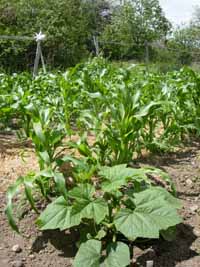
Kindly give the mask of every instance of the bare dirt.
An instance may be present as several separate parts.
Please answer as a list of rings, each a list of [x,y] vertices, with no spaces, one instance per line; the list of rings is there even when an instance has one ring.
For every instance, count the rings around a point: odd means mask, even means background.
[[[38,171],[37,159],[34,154],[34,150],[29,143],[19,143],[14,135],[0,135],[0,267],[51,267],[71,267],[76,250],[75,243],[78,237],[76,233],[53,231],[40,232],[34,224],[36,216],[32,211],[28,211],[20,222],[21,237],[14,233],[10,228],[4,215],[5,201],[5,192],[9,185],[19,176],[31,171]],[[178,152],[165,155],[151,155],[140,160],[140,164],[146,164],[161,168],[169,173],[176,185],[179,197],[183,204],[181,215],[183,218],[183,223],[178,226],[176,240],[172,242],[168,242],[161,240],[157,240],[144,245],[135,244],[134,251],[134,266],[145,267],[147,261],[153,261],[155,267],[200,267],[200,142],[194,141],[188,146],[186,146]],[[12,250],[16,243],[21,248],[21,252],[17,253]]]

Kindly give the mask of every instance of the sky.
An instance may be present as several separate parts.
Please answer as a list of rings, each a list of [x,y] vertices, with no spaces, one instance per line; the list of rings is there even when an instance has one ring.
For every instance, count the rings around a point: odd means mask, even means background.
[[[194,6],[199,5],[200,5],[200,0],[159,0],[162,7],[164,11],[167,18],[175,25],[179,25],[183,23],[188,23],[190,20],[192,16],[194,8]]]

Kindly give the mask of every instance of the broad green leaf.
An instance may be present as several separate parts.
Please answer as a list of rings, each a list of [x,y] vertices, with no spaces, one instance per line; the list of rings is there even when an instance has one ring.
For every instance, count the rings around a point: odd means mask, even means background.
[[[139,193],[134,194],[134,204],[136,208],[134,210],[128,209],[123,209],[117,213],[114,219],[114,223],[118,231],[119,231],[131,240],[133,240],[139,237],[146,238],[159,238],[159,234],[161,230],[165,230],[172,226],[179,224],[181,220],[177,213],[176,209],[172,203],[171,205],[171,200],[166,199],[166,195],[163,191],[158,193],[158,191],[153,188]]]
[[[146,191],[148,190],[138,193],[140,194],[134,194],[134,196],[137,196],[135,200],[136,205],[139,205],[145,202],[146,201],[153,201],[157,199],[162,198],[166,203],[167,204],[175,209],[178,209],[182,207],[180,200],[176,198],[165,189],[161,187],[152,187],[150,190],[151,194],[146,194]]]
[[[60,197],[50,204],[40,216],[37,222],[41,228],[41,230],[54,229],[61,229],[61,230],[72,227],[72,226],[79,225],[82,219],[85,218],[90,219],[94,219],[96,223],[100,223],[105,217],[108,213],[108,206],[105,200],[101,199],[92,199],[91,197],[94,191],[90,185],[85,184],[71,191],[71,197],[73,196],[75,199],[75,203],[73,206],[69,206],[64,198]],[[78,199],[78,192],[80,192],[80,196]],[[83,192],[80,190],[83,189]]]
[[[125,244],[121,242],[116,242],[118,243],[113,243],[109,245],[108,246],[106,250],[107,250],[107,256],[103,263],[102,262],[101,267],[124,267],[129,266],[130,262],[130,253],[128,245]]]
[[[98,224],[108,215],[109,211],[107,202],[103,199],[97,199],[93,200],[79,200],[73,207],[72,211],[72,215],[80,216],[80,218],[94,219],[94,221]]]
[[[100,267],[101,249],[101,242],[96,240],[88,240],[88,241],[82,244],[81,245],[76,255],[73,265],[75,267]]]
[[[50,230],[57,229],[64,230],[73,226],[79,225],[81,221],[81,218],[78,213],[78,215],[72,215],[71,212],[72,207],[68,205],[64,197],[62,195],[50,204],[47,207],[42,213],[36,221],[39,226],[41,230]]]
[[[72,214],[79,214],[81,219],[83,218],[94,219],[97,224],[98,222],[98,224],[104,219],[107,214],[108,216],[108,205],[104,199],[94,199],[93,196],[95,192],[95,188],[92,185],[88,184],[82,184],[77,187],[76,187],[68,193],[68,196],[75,199],[76,200],[72,210]]]
[[[145,172],[142,168],[140,169],[127,168],[125,163],[121,165],[119,165],[112,167],[102,167],[100,170],[99,175],[105,178],[106,181],[102,183],[102,187],[103,191],[107,192],[111,192],[116,190],[120,188],[122,186],[127,184],[128,180],[134,179],[139,181],[146,180],[147,178],[145,174]]]

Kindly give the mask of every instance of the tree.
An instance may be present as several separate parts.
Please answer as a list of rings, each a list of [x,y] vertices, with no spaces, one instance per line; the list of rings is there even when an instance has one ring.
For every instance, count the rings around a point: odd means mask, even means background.
[[[118,45],[106,45],[104,46],[106,50],[116,57],[120,53],[129,57],[135,54],[139,55],[144,49],[145,42],[151,42],[158,39],[165,37],[171,27],[171,25],[164,15],[161,8],[158,0],[127,0],[122,3],[114,8],[112,19],[111,18],[111,23],[107,25],[102,36],[102,40],[110,40],[111,38],[115,42],[122,43],[126,46],[122,47]]]
[[[200,8],[198,5],[194,10],[194,14],[192,19],[188,25],[185,25],[174,30],[172,35],[168,42],[168,48],[174,50],[174,58],[176,58],[177,62],[181,63],[182,64],[190,64],[194,61],[199,61],[200,59]]]
[[[82,8],[82,0],[76,0],[25,0],[7,0],[9,1],[0,0],[0,15],[1,27],[0,34],[13,35],[19,35],[32,36],[41,29],[47,36],[47,40],[43,44],[46,62],[53,67],[64,67],[73,65],[80,61],[82,58],[86,57],[88,53],[86,44],[89,34],[88,22]],[[21,69],[25,64],[25,57],[29,62],[33,62],[36,46],[35,42],[20,43],[16,41],[2,41],[0,44],[0,55],[1,63],[6,58],[12,67],[20,68],[16,62],[21,63]]]

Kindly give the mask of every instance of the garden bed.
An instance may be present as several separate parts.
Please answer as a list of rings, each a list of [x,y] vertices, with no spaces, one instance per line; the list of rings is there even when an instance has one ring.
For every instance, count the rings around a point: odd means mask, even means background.
[[[0,135],[0,199],[1,203],[0,210],[0,266],[5,267],[16,266],[39,267],[48,267],[46,266],[58,267],[63,266],[68,267],[72,266],[72,262],[76,252],[76,242],[78,238],[76,233],[53,231],[40,232],[34,224],[36,216],[34,212],[28,210],[20,224],[21,236],[14,233],[11,229],[4,214],[5,200],[5,192],[9,184],[13,182],[17,177],[31,171],[38,170],[37,160],[34,154],[34,151],[29,144],[19,144],[14,135]],[[177,188],[178,196],[184,204],[180,214],[183,218],[183,223],[178,226],[176,240],[172,242],[168,242],[161,240],[143,244],[135,244],[134,251],[133,266],[146,266],[146,261],[153,260],[155,267],[195,267],[200,266],[200,192],[200,142],[194,141],[176,153],[161,155],[149,155],[139,161],[140,165],[146,164],[161,168],[170,174]],[[13,245],[19,245],[21,251],[17,253],[13,251]]]

